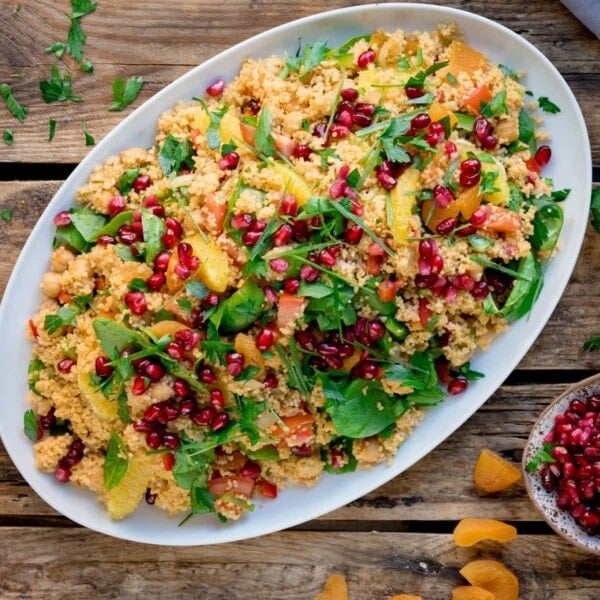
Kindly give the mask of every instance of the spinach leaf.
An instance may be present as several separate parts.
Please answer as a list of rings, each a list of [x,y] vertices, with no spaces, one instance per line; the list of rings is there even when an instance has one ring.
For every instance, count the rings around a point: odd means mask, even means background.
[[[324,394],[326,399],[325,406],[331,417],[336,430],[340,435],[355,439],[368,437],[378,433],[393,423],[404,411],[404,406],[401,400],[395,402],[384,390],[380,381],[372,380],[356,379],[348,385],[341,385],[331,378],[322,376]]]
[[[133,211],[127,210],[118,214],[102,227],[95,232],[91,238],[91,242],[97,241],[98,238],[103,235],[108,235],[114,237],[116,236],[120,227],[130,221],[133,215]]]
[[[262,289],[252,280],[248,280],[245,284],[228,298],[220,303],[216,310],[210,317],[211,322],[223,333],[234,333],[250,327],[263,311],[265,295]]]
[[[141,214],[144,242],[145,240],[145,260],[148,265],[152,264],[157,255],[160,253],[162,246],[162,237],[166,230],[166,226],[164,220],[159,218],[150,211],[142,208]]]
[[[32,409],[28,409],[24,414],[23,423],[24,431],[28,438],[34,442],[38,441],[41,437],[40,435],[41,427],[36,415]]]
[[[63,243],[76,251],[83,253],[89,251],[91,245],[85,240],[81,234],[75,227],[73,223],[68,224],[70,225],[57,227],[55,233],[54,246]]]
[[[533,220],[534,232],[529,240],[533,248],[537,250],[550,250],[554,249],[558,240],[563,224],[563,212],[560,206],[548,196],[541,196],[537,198],[532,198],[532,202],[537,209]]]
[[[103,351],[107,356],[111,357],[125,349],[129,349],[133,347],[145,348],[150,345],[141,334],[115,321],[105,318],[98,318],[93,321],[93,329]]]
[[[534,155],[536,151],[537,147],[535,136],[535,123],[524,108],[522,108],[519,113],[518,122],[519,135],[518,140],[528,145],[531,154]]]
[[[85,209],[73,209],[70,214],[71,222],[86,242],[91,242],[97,239],[97,232],[105,226],[106,222],[106,217],[90,209],[83,208]]]
[[[127,454],[127,448],[120,436],[112,430],[109,442],[106,456],[104,464],[104,490],[112,490],[123,478],[127,471],[129,462]]]
[[[591,223],[596,232],[600,233],[600,187],[592,190],[591,201],[591,211],[592,219]]]
[[[541,267],[536,257],[532,254],[530,254],[520,260],[518,267],[517,272],[521,277],[516,279],[513,287],[504,305],[501,310],[501,314],[509,321],[514,321],[520,318],[529,312],[540,293],[543,285],[543,281]]]

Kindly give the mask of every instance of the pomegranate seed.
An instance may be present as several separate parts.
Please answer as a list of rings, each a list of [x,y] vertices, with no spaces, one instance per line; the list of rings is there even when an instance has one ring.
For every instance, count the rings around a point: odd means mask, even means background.
[[[303,265],[300,270],[300,278],[308,282],[314,282],[318,280],[319,276],[319,271],[313,267],[309,265]]]
[[[224,89],[225,85],[225,81],[221,78],[217,79],[206,88],[206,92],[209,96],[214,97],[220,96]]]
[[[452,193],[449,189],[444,186],[440,185],[436,185],[433,189],[433,195],[436,206],[443,209],[447,207],[454,199]]]
[[[284,245],[290,242],[292,238],[293,234],[293,229],[291,225],[284,223],[279,227],[273,235],[272,239],[274,246],[279,247]]]
[[[163,272],[167,271],[170,258],[170,252],[163,252],[158,254],[154,260],[153,265],[155,271]]]
[[[165,222],[166,227],[171,230],[180,238],[183,233],[183,227],[180,222],[176,219],[172,217],[166,217]]]
[[[191,415],[191,419],[196,425],[203,426],[209,425],[212,420],[216,414],[216,410],[211,406],[201,408],[198,412]]]
[[[357,103],[355,107],[356,111],[364,115],[371,117],[374,115],[376,108],[375,104],[367,103]]]
[[[276,389],[278,385],[278,379],[276,375],[271,373],[266,375],[263,381],[264,386],[268,389]]]
[[[352,123],[357,126],[362,128],[370,126],[372,123],[372,117],[371,117],[360,112],[353,112],[352,115]]]
[[[65,227],[71,224],[71,220],[69,211],[60,211],[54,218],[54,224],[58,227]]]
[[[389,191],[395,188],[397,184],[397,180],[390,174],[384,171],[380,171],[377,175],[378,181],[383,188]]]
[[[162,445],[171,450],[177,450],[180,446],[180,439],[177,433],[169,433],[171,432],[163,434],[161,439]]]
[[[348,101],[353,102],[358,98],[359,94],[358,90],[354,88],[344,88],[341,92],[340,94],[343,99],[344,100]]]
[[[225,360],[226,364],[240,363],[243,364],[244,362],[244,357],[241,353],[237,352],[230,352],[225,355]]]
[[[478,174],[481,168],[481,162],[476,158],[468,158],[461,162],[459,166],[460,171],[464,173],[473,174]]]
[[[498,142],[495,136],[491,135],[488,135],[480,142],[483,149],[488,150],[492,150],[497,146]]]
[[[481,178],[480,174],[476,172],[476,173],[461,172],[459,176],[459,181],[462,186],[468,188],[473,187],[478,184]]]
[[[350,128],[341,124],[335,123],[330,126],[329,133],[330,137],[334,139],[342,139],[346,137],[350,134]]]
[[[447,156],[450,157],[455,153],[457,152],[457,148],[455,143],[451,141],[447,141],[444,146],[444,151]]]
[[[246,231],[242,236],[242,242],[247,246],[253,246],[257,243],[261,236],[263,232],[255,231]]]
[[[128,292],[125,296],[125,303],[133,314],[138,316],[142,315],[146,312],[147,308],[146,298],[144,293],[140,291],[134,291]]]
[[[155,430],[149,432],[146,436],[146,443],[150,448],[155,450],[161,447],[162,441],[162,432]]]
[[[235,363],[228,364],[227,367],[228,374],[235,378],[241,374],[243,370],[243,365],[240,363]]]
[[[313,135],[316,137],[320,138],[324,137],[325,133],[327,129],[327,124],[325,123],[318,123],[313,129]]]
[[[484,118],[479,118],[475,120],[473,130],[475,135],[477,139],[481,142],[490,135],[491,126],[488,120]]]
[[[219,412],[221,413],[216,414],[210,422],[210,427],[213,432],[217,432],[222,430],[226,428],[230,420],[228,414],[224,412]]]
[[[287,259],[283,258],[276,258],[269,260],[269,265],[272,271],[279,273],[285,273],[289,267],[289,263]]]
[[[301,347],[305,350],[311,352],[315,352],[317,343],[315,335],[308,331],[301,331],[296,334],[296,340]]]
[[[152,180],[149,175],[145,174],[137,176],[132,185],[134,192],[139,193],[145,190],[152,184]]]
[[[174,335],[174,340],[182,346],[184,351],[188,352],[192,350],[196,347],[200,340],[200,334],[196,332],[189,329],[184,329],[177,331]]]
[[[428,113],[421,113],[412,118],[411,123],[410,122],[412,128],[417,129],[422,129],[428,127],[431,123],[431,119]]]
[[[458,378],[451,379],[447,386],[447,390],[450,395],[457,395],[465,391],[468,385],[468,381],[463,377],[456,377]]]
[[[265,299],[269,304],[273,304],[278,301],[278,297],[274,289],[270,286],[264,286],[263,291],[265,295]]]
[[[436,232],[441,235],[447,235],[456,227],[457,223],[457,219],[454,217],[449,217],[438,224],[436,228]]]
[[[69,481],[71,477],[71,469],[65,464],[60,465],[62,461],[59,461],[59,465],[56,469],[54,473],[55,478],[59,481],[65,483]]]
[[[151,363],[146,367],[145,372],[146,376],[153,382],[156,382],[163,378],[166,373],[165,368],[159,363]]]
[[[194,398],[187,397],[182,399],[179,404],[179,416],[190,416],[196,412],[198,407],[197,408],[197,403]]]
[[[351,128],[353,124],[353,116],[350,111],[342,110],[336,114],[334,121],[347,128]]]
[[[357,59],[357,66],[362,69],[366,68],[370,64],[374,62],[376,58],[376,53],[373,49],[368,49],[360,54]]]
[[[253,461],[249,460],[245,464],[240,471],[241,476],[253,479],[257,479],[261,473],[261,468],[259,464]]]
[[[413,99],[418,98],[424,95],[424,91],[421,87],[413,86],[407,86],[404,88],[406,94],[409,99]]]
[[[62,373],[66,374],[70,373],[71,369],[75,365],[75,361],[69,358],[65,358],[63,359],[57,363],[57,370]]]
[[[295,196],[292,194],[286,194],[281,201],[281,205],[279,211],[279,215],[296,216],[298,209],[298,203]]]
[[[100,356],[95,359],[95,371],[96,375],[103,378],[107,378],[111,376],[115,369],[110,365],[110,359],[104,356]]]
[[[210,402],[213,407],[218,410],[223,408],[225,404],[225,400],[223,392],[219,389],[212,389],[209,393],[210,398]],[[240,364],[238,363],[232,363],[235,364]]]
[[[229,152],[220,159],[218,164],[220,169],[225,170],[231,170],[235,169],[238,165],[240,159],[240,155],[236,152]]]
[[[114,195],[109,201],[107,208],[110,217],[113,218],[118,214],[122,212],[126,209],[126,203],[125,198],[119,195]]]
[[[484,206],[480,206],[475,210],[471,216],[470,221],[473,226],[478,227],[484,224],[487,219],[487,212]]]
[[[176,246],[179,240],[179,236],[177,234],[173,229],[167,228],[167,229],[161,238],[162,243],[167,247],[172,249]]]
[[[252,216],[247,213],[241,213],[243,214],[234,215],[231,220],[231,227],[236,230],[247,230],[250,226],[253,220]]]
[[[136,376],[133,382],[132,387],[132,391],[131,389],[133,395],[140,395],[144,394],[147,390],[151,381],[145,377],[141,376]]]
[[[102,235],[98,237],[97,242],[100,245],[106,246],[107,245],[112,245],[116,244],[116,240],[113,236],[107,235]]]
[[[349,244],[354,244],[352,245],[358,244],[361,240],[363,236],[363,230],[361,226],[357,224],[353,224],[345,230],[344,235],[344,241]]]
[[[381,321],[374,320],[370,322],[367,326],[367,330],[369,338],[374,342],[381,340],[385,335],[386,330],[385,327]]]
[[[312,152],[311,148],[305,144],[298,144],[292,152],[292,156],[299,159],[308,160]]]
[[[209,384],[213,384],[217,382],[217,378],[213,371],[211,367],[207,366],[201,368],[198,374],[199,378],[202,383]]]
[[[191,391],[189,384],[185,381],[181,379],[176,379],[173,383],[173,390],[176,396],[183,398],[189,395]]]
[[[549,162],[551,158],[552,154],[551,148],[546,145],[541,145],[537,150],[534,157],[536,163],[541,167],[546,166]]]
[[[147,286],[150,291],[158,292],[166,282],[166,277],[164,272],[159,271],[150,276],[146,281]]]
[[[273,329],[269,327],[263,327],[258,334],[255,343],[256,347],[262,352],[264,352],[271,348],[275,341],[275,333]]]

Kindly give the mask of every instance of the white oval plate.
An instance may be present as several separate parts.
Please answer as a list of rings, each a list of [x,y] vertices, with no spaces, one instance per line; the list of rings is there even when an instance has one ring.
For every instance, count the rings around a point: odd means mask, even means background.
[[[397,476],[431,451],[468,419],[505,380],[538,336],[558,302],[576,262],[587,223],[591,183],[591,157],[585,125],[576,100],[557,70],[537,49],[515,33],[487,19],[455,9],[419,4],[389,4],[352,7],[312,16],[276,28],[237,45],[187,73],[138,108],[93,149],[62,186],[35,227],[20,256],[6,290],[0,312],[1,437],[10,456],[27,482],[47,503],[67,517],[87,527],[120,538],[149,543],[175,545],[198,545],[240,540],[280,530],[317,517],[351,502]],[[48,265],[54,228],[53,215],[71,206],[77,189],[86,181],[93,167],[130,146],[150,146],[154,140],[156,119],[176,102],[204,94],[204,90],[217,76],[231,81],[245,58],[295,52],[299,38],[304,42],[326,39],[333,48],[352,36],[383,29],[430,30],[448,20],[456,23],[472,45],[486,53],[491,60],[527,72],[525,85],[537,95],[547,96],[562,109],[559,115],[545,115],[545,126],[552,136],[553,159],[544,174],[554,178],[556,187],[573,189],[565,205],[565,223],[560,242],[561,252],[552,260],[545,274],[545,288],[531,313],[494,342],[489,352],[476,355],[472,366],[487,376],[471,385],[466,393],[448,400],[429,411],[427,417],[402,446],[392,464],[341,476],[326,475],[315,488],[290,487],[282,492],[277,500],[261,502],[253,513],[234,523],[220,524],[214,516],[192,518],[182,527],[178,527],[179,518],[168,518],[162,511],[143,505],[125,521],[111,521],[91,493],[58,483],[53,476],[41,473],[35,468],[30,440],[23,434],[23,414],[27,407],[27,370],[31,348],[25,337],[26,320],[35,313],[40,299],[39,282]]]

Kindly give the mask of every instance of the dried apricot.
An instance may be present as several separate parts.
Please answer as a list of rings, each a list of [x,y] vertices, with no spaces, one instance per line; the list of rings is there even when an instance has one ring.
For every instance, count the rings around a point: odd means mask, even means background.
[[[471,584],[485,589],[493,594],[494,600],[518,600],[519,592],[519,585],[517,577],[501,563],[494,560],[483,559],[473,561],[467,564],[460,570],[460,574]]]
[[[481,452],[477,460],[474,471],[474,482],[476,487],[480,490],[486,493],[491,493],[503,490],[515,483],[521,478],[521,474],[520,470],[497,454],[485,448]]]
[[[514,540],[517,535],[517,531],[515,527],[494,519],[476,518],[465,518],[458,523],[453,533],[455,543],[459,546],[464,547],[471,546],[480,541],[488,539],[500,542],[508,542]]]
[[[314,600],[348,600],[348,592],[347,583],[343,575],[333,574],[328,579],[322,592],[317,595]]]
[[[453,589],[451,600],[495,600],[494,594],[484,588],[476,586],[460,586]]]

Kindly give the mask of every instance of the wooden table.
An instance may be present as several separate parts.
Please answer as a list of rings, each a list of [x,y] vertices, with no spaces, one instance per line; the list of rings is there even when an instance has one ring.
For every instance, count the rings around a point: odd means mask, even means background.
[[[570,285],[540,338],[502,387],[463,427],[413,468],[376,491],[332,513],[288,531],[234,544],[188,548],[149,546],[116,540],[81,528],[53,511],[26,485],[0,445],[0,597],[5,598],[112,598],[301,599],[313,598],[333,571],[347,575],[351,599],[383,599],[400,592],[420,594],[427,600],[449,599],[452,587],[462,582],[458,569],[473,557],[493,557],[506,563],[519,577],[524,600],[591,600],[600,598],[600,560],[567,544],[548,529],[519,484],[495,497],[479,497],[472,485],[472,468],[481,447],[489,447],[518,464],[526,437],[539,411],[568,384],[600,370],[600,354],[581,354],[579,348],[591,333],[600,334],[596,301],[600,287],[600,237],[590,229]],[[149,0],[134,2],[99,0],[97,11],[82,21],[88,36],[86,55],[95,64],[94,76],[82,74],[67,60],[83,102],[45,105],[39,96],[38,81],[47,78],[53,60],[43,48],[67,35],[67,0],[1,0],[0,5],[0,82],[8,82],[31,113],[22,126],[0,107],[0,130],[10,126],[16,134],[12,148],[0,143],[0,209],[12,209],[12,221],[0,221],[0,293],[27,235],[61,182],[86,153],[82,119],[98,142],[125,114],[106,111],[112,100],[111,85],[116,76],[142,75],[146,83],[134,107],[187,70],[233,44],[276,25],[329,8],[364,2],[301,0]],[[559,69],[576,95],[586,118],[592,145],[596,181],[600,181],[600,111],[598,107],[600,42],[556,0],[451,0],[442,3],[495,19],[532,41]],[[468,550],[455,547],[451,534],[457,520],[467,516],[494,517],[516,524],[520,537],[509,545],[482,544]],[[58,121],[55,141],[47,142],[49,117]]]

